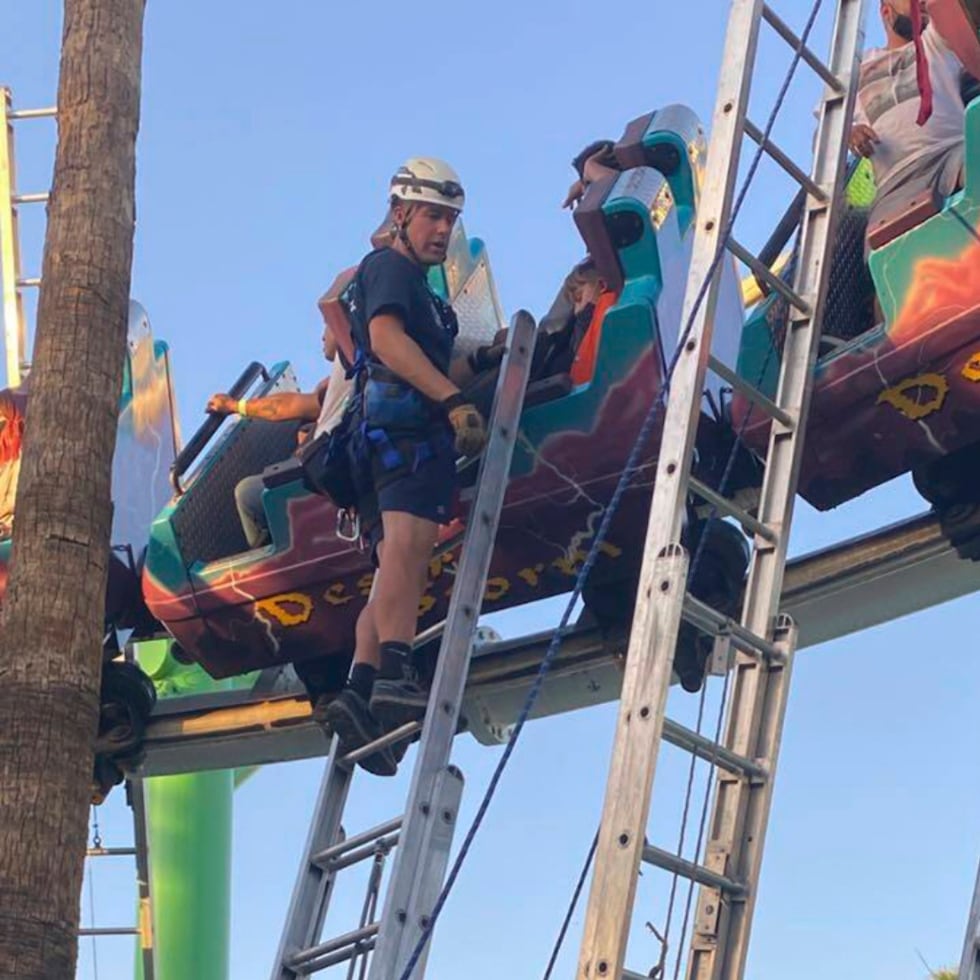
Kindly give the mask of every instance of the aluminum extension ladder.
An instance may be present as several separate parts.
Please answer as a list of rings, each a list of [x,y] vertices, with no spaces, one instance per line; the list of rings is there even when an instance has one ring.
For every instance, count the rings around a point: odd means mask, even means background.
[[[487,445],[441,641],[438,663],[424,722],[405,725],[369,745],[343,756],[334,738],[272,974],[273,980],[292,980],[349,961],[348,977],[365,975],[370,953],[370,980],[398,980],[424,931],[445,877],[463,783],[462,773],[449,762],[469,667],[470,652],[483,597],[529,374],[536,326],[531,315],[520,311],[513,319],[496,392]],[[411,738],[421,729],[421,739],[404,814],[347,838],[341,824],[356,761],[380,747]],[[368,859],[373,862],[360,921],[355,929],[322,942],[319,938],[339,871]],[[380,918],[376,918],[382,874],[387,857],[396,846],[394,867]],[[423,976],[425,955],[411,974],[417,980]]]
[[[145,801],[145,791],[141,777],[127,778],[125,785],[127,802],[133,811],[134,841],[133,847],[105,847],[97,836],[86,852],[86,860],[114,857],[134,857],[137,877],[137,923],[133,926],[103,927],[83,927],[78,930],[79,938],[131,935],[138,938],[139,946],[139,959],[143,980],[155,980],[152,909],[150,894],[150,866]]]
[[[23,290],[27,288],[39,288],[41,281],[39,277],[22,277],[18,217],[18,206],[26,204],[47,203],[49,192],[18,194],[16,188],[16,173],[14,127],[15,121],[55,117],[57,113],[54,107],[32,110],[14,110],[10,89],[0,86],[0,291],[2,298],[4,341],[7,387],[18,387],[29,368],[29,359],[26,323],[23,306]]]
[[[794,624],[778,610],[828,268],[863,36],[864,0],[838,0],[829,63],[824,65],[762,0],[732,0],[682,322],[693,326],[679,355],[670,390],[591,889],[576,977],[580,980],[621,980],[624,967],[640,863],[659,865],[701,885],[686,976],[690,980],[740,980],[743,975],[796,636]],[[735,648],[724,738],[720,746],[669,721],[669,736],[716,767],[716,785],[704,865],[648,845],[645,835],[680,618]],[[708,364],[773,420],[757,519],[691,478],[692,453]],[[713,318],[725,248],[785,299],[790,309],[777,395],[774,403],[710,357]],[[727,237],[743,136],[752,139],[807,191],[794,286],[790,288],[733,238]],[[765,20],[826,83],[810,177],[746,117],[761,21]],[[735,518],[754,534],[753,552],[740,624],[733,623],[685,593],[689,558],[679,542],[689,493],[706,500],[722,515]]]

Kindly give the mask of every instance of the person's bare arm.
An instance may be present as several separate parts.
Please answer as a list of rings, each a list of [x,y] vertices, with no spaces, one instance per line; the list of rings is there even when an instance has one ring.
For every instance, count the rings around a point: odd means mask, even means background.
[[[451,361],[449,369],[449,377],[452,382],[462,388],[475,378],[476,374],[469,360],[465,355],[455,355]]]
[[[980,42],[976,29],[964,10],[960,0],[927,0],[926,9],[933,26],[969,73],[975,77],[980,79]]]
[[[459,391],[457,385],[438,370],[420,348],[407,334],[400,317],[383,313],[372,318],[369,325],[369,332],[372,351],[384,365],[413,387],[433,401],[442,402]]]
[[[320,409],[320,401],[316,393],[280,392],[266,396],[245,400],[243,407],[247,416],[270,421],[317,421]],[[226,415],[236,413],[239,409],[239,401],[226,394],[215,394],[208,401],[206,411]]]

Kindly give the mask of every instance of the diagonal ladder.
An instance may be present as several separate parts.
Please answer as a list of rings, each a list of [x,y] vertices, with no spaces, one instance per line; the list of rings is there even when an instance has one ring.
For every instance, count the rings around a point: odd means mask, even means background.
[[[794,624],[778,610],[834,227],[836,206],[846,162],[846,141],[863,38],[864,0],[838,0],[829,63],[825,65],[762,0],[732,0],[682,322],[688,325],[672,376],[591,889],[576,977],[582,980],[636,976],[623,970],[641,863],[657,865],[701,885],[687,980],[739,980],[743,975],[796,637]],[[709,366],[772,420],[761,496],[756,517],[689,476],[706,372]],[[768,399],[710,355],[713,322],[727,249],[786,301],[790,309],[776,399]],[[746,116],[759,35],[764,20],[825,83],[811,173],[807,175]],[[751,139],[806,191],[795,280],[789,286],[729,233],[743,138]],[[716,766],[716,783],[705,862],[701,865],[647,844],[645,835],[660,744],[663,738],[686,747]],[[754,537],[741,621],[736,623],[685,593],[689,559],[680,543],[688,498],[692,494],[708,501],[721,515],[738,520]],[[716,638],[716,650],[730,648],[725,734],[720,745],[664,719],[672,665],[681,617]]]
[[[445,624],[425,721],[402,726],[363,748],[344,754],[334,738],[272,974],[272,980],[294,980],[342,963],[349,963],[348,977],[365,976],[370,952],[370,980],[397,980],[423,933],[444,881],[463,784],[462,773],[449,762],[469,666],[470,652],[482,602],[531,365],[535,328],[533,317],[522,311],[515,315],[508,336],[507,353],[500,371],[489,433]],[[421,731],[421,739],[404,814],[347,838],[341,824],[357,761],[383,746],[403,742]],[[367,860],[373,861],[358,927],[328,940],[319,940],[339,871]],[[394,849],[395,860],[380,918],[375,918],[385,863]],[[420,980],[424,971],[424,955],[411,975]]]

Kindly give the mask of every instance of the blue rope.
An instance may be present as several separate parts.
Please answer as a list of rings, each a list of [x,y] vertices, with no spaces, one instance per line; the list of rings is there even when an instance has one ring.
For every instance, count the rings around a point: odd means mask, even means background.
[[[581,871],[574,890],[573,895],[560,930],[544,975],[542,980],[550,980],[579,898],[582,891],[597,848],[599,836],[598,829],[594,836],[583,867]]]
[[[600,550],[619,505],[638,467],[639,459],[652,433],[654,424],[668,397],[673,374],[713,278],[725,256],[726,245],[765,152],[763,144],[768,141],[802,55],[802,47],[796,50],[763,131],[763,137],[754,154],[711,263],[696,295],[692,308],[671,358],[662,388],[644,420],[609,503],[604,510],[601,522],[541,665],[502,754],[488,784],[483,798],[426,924],[399,979],[408,980],[419,960],[489,808],[522,731],[538,698],[545,679],[569,629],[569,621]],[[801,40],[805,44],[823,0],[816,0]],[[689,580],[693,577],[702,554],[707,534],[703,534],[689,570]],[[725,480],[730,476],[739,442],[735,442],[726,466]],[[747,426],[748,413],[740,428],[739,439]]]

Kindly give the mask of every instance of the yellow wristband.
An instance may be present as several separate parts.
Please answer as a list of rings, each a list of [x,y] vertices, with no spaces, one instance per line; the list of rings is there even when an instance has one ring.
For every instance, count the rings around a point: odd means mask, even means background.
[[[242,417],[248,417],[247,404],[247,400],[244,398],[239,398],[237,405],[237,414]]]

